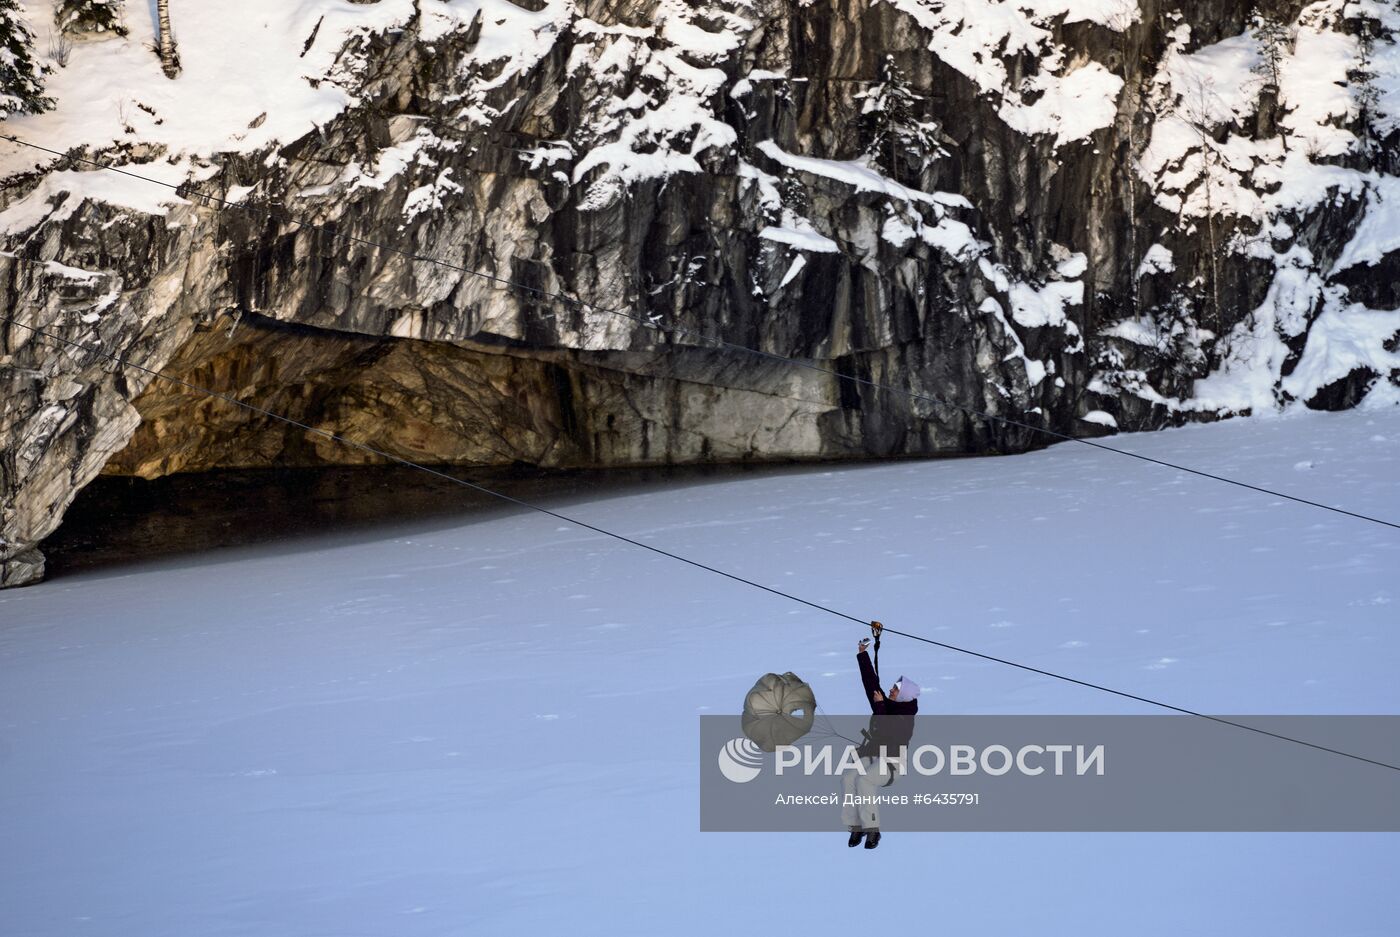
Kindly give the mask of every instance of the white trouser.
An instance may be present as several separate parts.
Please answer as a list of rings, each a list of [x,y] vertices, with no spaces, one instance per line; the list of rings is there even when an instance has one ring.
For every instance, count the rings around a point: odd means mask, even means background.
[[[852,797],[871,798],[885,791],[893,781],[892,767],[888,761],[871,757],[860,759],[865,772],[852,768],[843,773],[842,823],[847,829],[855,828],[870,830],[879,829],[879,812],[877,804],[868,800],[857,804],[853,802]]]

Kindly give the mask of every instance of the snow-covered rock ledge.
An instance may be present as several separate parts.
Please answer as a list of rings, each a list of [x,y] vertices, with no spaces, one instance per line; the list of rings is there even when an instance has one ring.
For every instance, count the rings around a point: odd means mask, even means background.
[[[1400,94],[1395,5],[1369,0],[1259,3],[1257,21],[1234,7],[1124,0],[933,0],[634,2],[605,6],[500,0],[252,0],[233,6],[170,1],[178,69],[157,57],[158,21],[146,4],[116,3],[121,28],[62,30],[53,0],[27,0],[5,15],[28,24],[48,111],[5,102],[4,133],[210,192],[248,212],[0,141],[0,308],[27,324],[421,461],[567,465],[1013,451],[1041,444],[1040,436],[970,416],[964,406],[1071,433],[1099,434],[1265,410],[1394,404],[1397,395],[1395,141]],[[134,367],[57,346],[14,324],[0,350],[0,582],[30,582],[42,569],[37,547],[84,484],[102,470],[150,474],[215,466],[354,461],[364,453],[315,443],[225,405],[196,401]],[[525,294],[367,243],[395,248],[951,401],[946,407],[878,393],[657,332],[605,311],[545,307]]]

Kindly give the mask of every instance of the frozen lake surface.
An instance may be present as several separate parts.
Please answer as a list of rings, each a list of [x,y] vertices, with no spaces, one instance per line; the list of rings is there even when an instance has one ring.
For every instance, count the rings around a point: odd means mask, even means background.
[[[409,521],[375,538],[330,536],[86,572],[0,595],[0,929],[6,936],[350,937],[529,933],[588,934],[845,933],[877,926],[928,934],[1394,935],[1398,835],[888,834],[877,853],[846,849],[835,814],[830,835],[699,834],[696,749],[699,714],[734,712],[759,674],[792,670],[811,682],[827,712],[860,711],[852,624],[536,513],[437,523]],[[1069,444],[1018,457],[872,465],[669,487],[568,505],[572,516],[831,607],[961,646],[1211,713],[1398,713],[1400,532]],[[1114,445],[1391,520],[1400,520],[1400,408],[1248,420],[1112,439]],[[1102,713],[1148,711],[1118,698],[891,636],[880,659],[925,685],[922,713]]]

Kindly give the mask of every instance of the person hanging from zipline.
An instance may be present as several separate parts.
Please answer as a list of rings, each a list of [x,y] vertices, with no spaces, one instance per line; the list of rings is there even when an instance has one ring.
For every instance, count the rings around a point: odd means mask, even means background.
[[[878,655],[882,625],[879,621],[870,623],[875,642],[875,664],[868,653],[870,638],[859,641],[857,657],[864,693],[872,711],[868,729],[861,732],[865,739],[856,751],[860,765],[843,773],[842,823],[849,830],[848,847],[856,847],[864,839],[866,849],[877,848],[880,838],[878,806],[874,799],[882,789],[892,784],[897,773],[902,773],[906,747],[913,735],[915,717],[918,711],[919,686],[903,675],[884,694],[881,690],[878,669]]]

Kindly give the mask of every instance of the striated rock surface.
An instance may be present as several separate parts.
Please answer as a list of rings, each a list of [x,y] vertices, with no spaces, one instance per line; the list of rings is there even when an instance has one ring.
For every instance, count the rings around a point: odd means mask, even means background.
[[[1392,277],[1400,252],[1400,179],[1391,147],[1400,115],[1399,13],[1391,2],[1136,3],[1131,0],[727,0],[723,2],[323,2],[294,9],[256,2],[239,15],[286,37],[285,71],[203,76],[198,64],[237,22],[177,26],[185,72],[173,82],[140,58],[107,133],[94,115],[81,133],[63,116],[102,98],[83,56],[142,42],[143,32],[83,44],[55,85],[56,112],[3,124],[5,134],[183,186],[176,190],[0,141],[0,305],[4,342],[0,364],[0,584],[22,584],[43,575],[39,545],[77,492],[100,472],[149,476],[222,467],[412,462],[581,466],[1015,451],[1046,442],[1042,433],[981,418],[979,411],[1077,436],[1283,408],[1392,405],[1400,399],[1400,300]],[[888,392],[723,346],[728,342],[913,393]],[[228,80],[215,117],[200,81]],[[203,394],[204,387],[319,432]],[[503,281],[572,298],[554,303]]]

